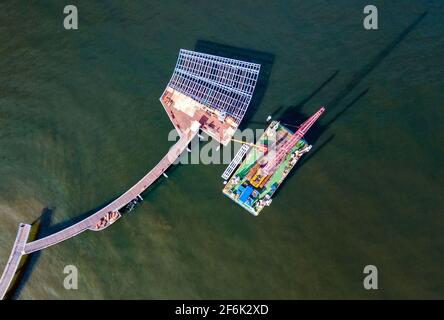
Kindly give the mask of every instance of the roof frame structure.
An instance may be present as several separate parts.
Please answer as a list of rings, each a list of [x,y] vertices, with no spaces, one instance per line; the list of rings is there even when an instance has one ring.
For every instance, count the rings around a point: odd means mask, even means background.
[[[178,91],[209,107],[213,108],[230,116],[239,124],[244,116],[251,100],[257,82],[260,69],[260,64],[253,63],[222,57],[181,49],[178,58],[173,74],[168,85]]]

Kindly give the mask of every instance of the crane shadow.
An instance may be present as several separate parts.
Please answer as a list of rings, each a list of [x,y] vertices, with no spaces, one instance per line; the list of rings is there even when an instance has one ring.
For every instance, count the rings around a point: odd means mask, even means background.
[[[282,124],[287,125],[298,125],[302,123],[307,120],[307,116],[301,112],[302,107],[325,87],[339,74],[339,70],[335,70],[331,75],[316,88],[306,97],[296,104],[297,105],[287,107],[283,113],[278,119]],[[326,129],[318,121],[313,126],[310,130],[305,136],[311,143],[315,143],[321,135]],[[296,129],[290,127],[289,129],[294,130]]]
[[[261,69],[254,94],[241,126],[244,128],[256,111],[262,100],[267,88],[272,66],[274,62],[274,55],[272,54],[247,49],[243,49],[225,45],[203,40],[198,40],[195,45],[196,51],[249,61],[261,64]],[[351,79],[341,91],[326,104],[329,111],[334,109],[379,65],[419,24],[427,15],[427,10],[419,16],[377,55],[357,73]],[[105,206],[112,201],[106,203],[75,218],[69,219],[55,225],[50,225],[54,209],[48,208],[44,209],[40,218],[32,224],[37,224],[37,238],[41,238],[65,228],[84,219]],[[40,256],[41,252],[36,252],[27,257],[20,265],[13,284],[6,297],[13,299],[19,297],[32,272]],[[282,122],[299,124],[308,119],[300,110],[304,105],[337,76],[340,70],[336,70],[333,74],[309,95],[297,104],[286,109],[280,118]],[[336,114],[324,125],[316,123],[306,136],[307,140],[315,143],[323,133],[345,113],[368,93],[369,87],[358,95],[340,111]],[[335,135],[332,135],[298,163],[296,167],[299,168],[325,148],[333,139]],[[277,114],[284,108],[280,106],[272,114]],[[287,178],[290,178],[297,170],[292,170]]]
[[[304,139],[310,143],[314,145],[313,150],[306,155],[304,155],[301,159],[289,173],[287,177],[282,184],[283,185],[303,166],[306,162],[321,151],[328,144],[333,140],[334,134],[330,135],[327,139],[318,146],[316,146],[316,143],[327,129],[348,110],[356,104],[369,92],[369,87],[361,92],[330,120],[325,124],[320,123],[316,122],[310,130],[305,136]],[[300,112],[297,116],[304,117]],[[273,198],[278,194],[279,189],[278,189]]]
[[[377,68],[386,57],[412,32],[427,15],[427,10],[420,15],[372,59],[357,72],[352,77],[342,90],[327,103],[327,111],[329,113],[340,105],[344,99],[376,68]],[[305,137],[308,141],[314,144],[325,131],[329,128],[353,106],[369,92],[369,87],[361,92],[330,119],[327,123],[323,124],[322,121],[315,123],[312,128]],[[333,74],[308,96],[297,105],[287,108],[283,115],[278,119],[282,122],[298,124],[304,122],[308,117],[301,112],[301,107],[309,101],[312,97],[329,83],[337,74],[340,71],[338,70]],[[311,157],[307,157],[298,167],[299,167]],[[292,170],[290,177],[294,171]]]
[[[338,75],[340,70],[338,69],[333,72],[329,77],[310,93],[308,96],[303,99],[298,103],[296,105],[287,107],[284,111],[280,118],[285,119],[290,119],[297,118],[298,114],[305,104],[309,101],[325,87]],[[301,120],[299,119],[294,119],[297,120]]]
[[[334,79],[338,74],[340,70],[335,70],[332,74],[308,95],[295,105],[286,107],[284,105],[280,105],[276,108],[270,113],[271,118],[274,119],[293,121],[293,123],[297,123],[296,121],[303,119],[304,117],[301,113],[301,115],[298,114],[300,109],[318,93]],[[266,121],[250,120],[249,123],[251,124],[266,125],[267,123]]]
[[[332,100],[327,103],[327,106],[330,110],[334,108],[355,88],[360,84],[365,77],[381,64],[382,61],[404,40],[419,24],[427,15],[429,11],[425,11],[420,15],[406,28],[392,41],[371,60],[359,71],[355,74],[347,84]]]
[[[420,15],[395,38],[355,74],[352,77],[342,90],[337,93],[326,105],[328,114],[335,109],[371,72],[380,65],[383,60],[411,33],[427,15],[427,10]],[[307,117],[302,114],[301,107],[335,77],[339,71],[338,69],[334,74],[327,79],[321,86],[313,91],[313,93],[296,105],[288,108],[281,117],[281,121],[298,124],[303,122]],[[350,103],[335,115],[333,117],[328,123],[328,127],[347,111],[354,103],[367,93],[369,89],[368,88],[362,92]],[[313,130],[308,134],[313,136],[311,138],[312,140],[314,135],[315,140],[310,141],[315,141],[317,136],[324,131],[319,128]],[[314,131],[315,134],[311,133]]]

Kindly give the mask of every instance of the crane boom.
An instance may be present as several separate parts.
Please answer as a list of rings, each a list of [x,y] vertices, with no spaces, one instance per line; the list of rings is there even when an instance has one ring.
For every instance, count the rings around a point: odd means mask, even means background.
[[[263,176],[269,175],[282,160],[291,150],[296,144],[300,140],[323,113],[325,111],[325,107],[321,107],[321,108],[300,126],[295,134],[293,134],[287,142],[285,142],[283,146],[279,148],[274,157],[262,168],[261,172]]]

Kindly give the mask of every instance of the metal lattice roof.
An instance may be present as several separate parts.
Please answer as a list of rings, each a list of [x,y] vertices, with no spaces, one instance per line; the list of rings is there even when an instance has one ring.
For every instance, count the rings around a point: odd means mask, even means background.
[[[211,107],[232,116],[239,125],[245,114],[252,97],[260,69],[260,65],[253,63],[206,54],[181,49],[179,55],[175,69],[168,86],[182,93],[209,107]]]

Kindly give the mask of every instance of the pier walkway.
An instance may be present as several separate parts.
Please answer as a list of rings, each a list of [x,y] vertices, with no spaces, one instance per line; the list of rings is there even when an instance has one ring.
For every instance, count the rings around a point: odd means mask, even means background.
[[[135,199],[162,175],[182,153],[197,133],[199,127],[194,126],[188,133],[184,133],[180,139],[169,151],[153,169],[127,191],[115,200],[95,213],[81,221],[67,228],[48,236],[26,244],[24,250],[26,254],[41,250],[70,238],[88,229],[94,229],[98,221],[109,212],[116,211],[122,208],[134,199]]]
[[[24,248],[28,238],[31,229],[31,225],[27,224],[20,224],[16,238],[8,261],[1,278],[0,279],[0,299],[3,299],[7,291],[16,272],[20,262],[21,258],[24,254]]]
[[[181,136],[179,140],[172,146],[168,152],[152,170],[147,173],[144,177],[118,198],[95,213],[81,221],[60,231],[40,239],[27,243],[30,227],[30,225],[21,224],[17,236],[12,252],[5,270],[0,281],[0,298],[2,300],[13,278],[21,258],[25,254],[29,254],[44,249],[73,237],[87,230],[96,230],[97,223],[107,214],[121,209],[135,199],[161,176],[175,161],[183,152],[191,141],[197,135],[200,125],[198,122],[194,122],[188,130],[180,132]]]

